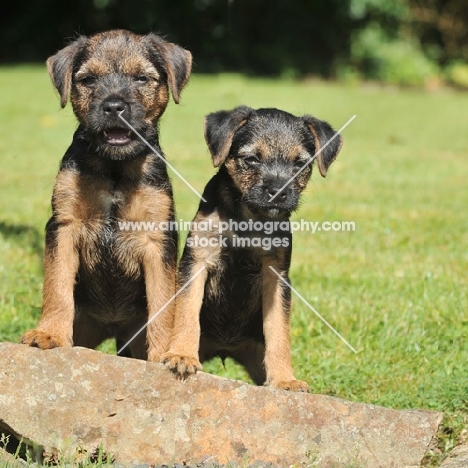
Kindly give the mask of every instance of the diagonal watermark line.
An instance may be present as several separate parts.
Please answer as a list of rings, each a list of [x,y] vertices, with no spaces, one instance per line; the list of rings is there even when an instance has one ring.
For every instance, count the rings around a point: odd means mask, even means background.
[[[292,178],[285,183],[269,200],[270,202],[276,198],[282,191],[286,187],[297,177],[298,177],[303,170],[311,164],[314,160],[323,150],[325,148],[356,118],[356,115],[353,115],[335,134],[332,138],[325,143],[314,155],[314,156],[309,159],[307,163],[302,166],[295,174]]]
[[[134,334],[132,338],[125,343],[116,353],[119,354],[139,335],[142,331],[146,329],[149,324],[173,301],[183,290],[187,288],[204,269],[206,269],[206,266],[202,266],[173,296],[154,314],[149,321]]]
[[[145,143],[154,153],[157,156],[168,166],[171,168],[171,169],[196,195],[205,202],[207,202],[200,193],[180,174],[161,154],[141,135],[125,118],[121,115],[123,111],[118,114],[118,115],[121,120]]]
[[[355,353],[357,353],[356,349],[350,345],[348,341],[334,328],[329,323],[320,313],[316,311],[314,307],[310,305],[298,291],[289,283],[271,266],[268,267],[278,276],[278,278],[285,284],[302,300],[304,304],[314,312],[341,340]]]

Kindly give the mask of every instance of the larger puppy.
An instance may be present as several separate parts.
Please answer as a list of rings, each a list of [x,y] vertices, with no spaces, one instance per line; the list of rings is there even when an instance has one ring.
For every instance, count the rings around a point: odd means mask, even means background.
[[[282,279],[288,282],[292,243],[288,219],[298,205],[300,195],[306,186],[312,171],[311,159],[318,152],[317,161],[320,172],[323,177],[341,148],[342,140],[327,123],[309,116],[297,117],[276,109],[253,109],[246,107],[239,107],[230,112],[222,111],[208,115],[205,121],[205,137],[212,156],[214,166],[221,168],[207,185],[197,214],[184,251],[179,269],[179,294],[177,298],[175,326],[170,348],[162,357],[162,361],[179,376],[184,378],[202,368],[200,363],[217,355],[223,358],[230,356],[243,365],[257,384],[265,384],[296,391],[309,391],[306,383],[295,379],[291,364],[289,335],[290,289]]]
[[[160,151],[157,124],[168,103],[170,90],[176,104],[191,72],[191,53],[152,34],[141,36],[120,29],[87,37],[81,37],[47,60],[47,65],[52,80],[60,95],[63,108],[70,99],[79,124],[72,142],[61,163],[52,198],[52,215],[46,227],[43,304],[42,315],[37,329],[29,331],[22,337],[22,343],[44,349],[74,345],[94,348],[106,338],[115,337],[119,345],[124,345],[150,320],[146,332],[136,336],[126,349],[125,355],[143,359],[158,360],[167,347],[173,320],[173,306],[163,307],[174,294],[177,245],[176,233],[167,231],[142,232],[122,229],[125,222],[166,222],[175,219],[172,190],[164,162],[126,126],[120,115],[154,147]]]

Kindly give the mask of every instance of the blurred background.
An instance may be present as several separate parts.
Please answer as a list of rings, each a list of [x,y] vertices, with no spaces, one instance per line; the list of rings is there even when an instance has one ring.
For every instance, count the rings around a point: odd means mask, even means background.
[[[255,0],[30,0],[26,2],[4,2],[0,23],[0,63],[41,62],[78,34],[89,34],[106,29],[123,28],[139,33],[155,31],[190,50],[195,58],[194,72],[209,72],[234,71],[257,75],[296,78],[315,76],[351,81],[374,80],[390,84],[432,87],[449,84],[468,89],[468,2],[464,0]]]

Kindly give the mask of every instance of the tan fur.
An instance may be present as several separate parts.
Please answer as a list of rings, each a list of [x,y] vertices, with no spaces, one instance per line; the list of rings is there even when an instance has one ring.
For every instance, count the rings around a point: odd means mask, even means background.
[[[62,346],[72,346],[73,342],[72,330],[75,310],[74,311],[73,291],[78,265],[78,254],[76,245],[80,224],[72,221],[59,230],[57,248],[54,252],[47,244],[44,262],[43,309],[41,318],[37,330],[32,330],[23,335],[22,342],[46,349]]]
[[[263,267],[263,327],[265,338],[265,352],[264,363],[268,379],[267,384],[276,387],[296,391],[308,391],[308,387],[307,383],[295,379],[292,368],[289,329],[289,317],[285,315],[284,311],[281,281],[271,267],[280,275],[280,270],[276,262],[265,261]]]
[[[176,102],[190,75],[191,53],[154,35],[139,36],[127,31],[116,30],[98,34],[89,38],[81,37],[49,59],[47,63],[49,74],[61,97],[61,106],[65,106],[69,97],[80,126],[58,174],[53,193],[53,214],[47,229],[45,260],[44,296],[42,315],[37,329],[28,332],[21,338],[23,343],[45,349],[76,344],[76,339],[85,346],[94,347],[107,337],[128,340],[138,325],[148,322],[147,331],[140,334],[130,346],[132,357],[157,361],[168,346],[173,325],[176,264],[176,241],[163,230],[135,231],[119,230],[119,222],[169,223],[173,219],[174,213],[170,181],[160,168],[163,163],[147,147],[133,155],[114,160],[107,159],[98,145],[82,144],[89,138],[84,129],[97,132],[89,123],[91,111],[94,121],[103,120],[103,99],[125,99],[126,106],[140,109],[137,122],[154,131],[158,120],[168,104],[170,87]],[[101,79],[100,96],[96,97],[90,77],[94,80]],[[77,303],[76,292],[77,284],[81,289],[80,314],[76,314]],[[87,51],[78,69],[74,68],[84,47]],[[108,83],[119,83],[113,89],[110,93]],[[169,81],[162,79],[165,66]],[[157,48],[160,59],[154,59]]]
[[[196,257],[191,269],[190,278],[196,278],[187,286],[179,281],[178,290],[184,289],[175,299],[175,319],[169,352],[162,355],[161,360],[166,361],[168,368],[175,367],[179,375],[186,375],[194,373],[203,368],[198,358],[198,353],[200,342],[200,333],[199,312],[202,305],[205,284],[207,279],[207,267],[215,264],[219,261],[220,247],[198,247],[194,252]],[[220,221],[220,215],[216,212],[206,217],[198,213],[194,220],[194,225],[198,227],[201,222],[212,222],[215,227]],[[208,238],[217,238],[218,233],[198,229],[194,229],[190,235]]]
[[[171,369],[176,369],[178,375],[183,377],[201,370],[202,366],[198,358],[198,354],[200,342],[200,333],[199,312],[202,305],[205,284],[207,275],[206,267],[202,262],[194,264],[191,274],[191,278],[198,274],[186,290],[182,291],[176,299],[175,319],[169,351],[165,353],[161,356],[161,361],[165,362],[167,367]],[[185,285],[178,285],[181,287]]]
[[[275,109],[256,110],[241,106],[230,112],[220,111],[205,117],[205,137],[215,167],[221,166],[220,171],[206,184],[204,195],[206,202],[201,202],[194,221],[198,226],[191,229],[179,268],[179,295],[176,300],[175,321],[169,351],[162,355],[161,362],[179,378],[184,379],[202,368],[201,363],[218,356],[224,359],[229,356],[243,366],[255,383],[293,391],[310,392],[307,382],[295,379],[292,367],[289,316],[292,305],[287,283],[291,258],[292,236],[288,229],[275,227],[273,232],[257,233],[255,227],[245,229],[239,226],[237,232],[226,231],[225,227],[230,221],[246,223],[251,221],[288,222],[291,212],[298,207],[299,196],[306,186],[312,171],[311,163],[304,167],[320,144],[317,132],[311,128],[315,143],[304,127],[312,117],[296,117]],[[192,241],[196,237],[202,238],[205,245],[220,236],[220,241],[216,247],[203,246]],[[324,133],[333,131],[326,122],[314,122]],[[212,229],[208,231],[198,229],[199,223],[212,221]],[[282,197],[273,202],[269,199],[272,190],[278,190]],[[219,222],[225,223],[221,237],[217,227]],[[329,160],[320,162],[324,167],[330,164]],[[267,248],[268,242],[281,241]]]
[[[161,258],[163,254],[161,244],[156,242],[150,241],[150,245],[147,245],[143,257],[143,266],[145,274],[146,286],[146,292],[148,304],[148,322],[146,334],[148,349],[148,360],[158,362],[162,354],[169,348],[169,342],[174,323],[174,309],[175,305],[173,298],[175,293],[176,275],[175,268],[164,268]]]

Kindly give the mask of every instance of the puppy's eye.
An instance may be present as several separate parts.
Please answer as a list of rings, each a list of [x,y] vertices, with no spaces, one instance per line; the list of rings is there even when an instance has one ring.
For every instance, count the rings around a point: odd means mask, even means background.
[[[298,170],[302,169],[303,167],[307,165],[308,161],[309,160],[302,159],[298,159],[300,160],[296,160],[294,164],[295,169]]]
[[[97,77],[93,75],[89,75],[83,77],[78,80],[79,83],[87,87],[91,87],[95,86],[97,81]]]
[[[145,75],[139,75],[134,77],[134,81],[138,84],[145,84],[149,82],[151,78]]]
[[[252,166],[256,166],[260,164],[260,160],[258,156],[254,155],[250,155],[248,156],[243,158],[243,160],[247,165]]]

